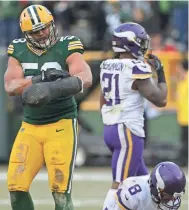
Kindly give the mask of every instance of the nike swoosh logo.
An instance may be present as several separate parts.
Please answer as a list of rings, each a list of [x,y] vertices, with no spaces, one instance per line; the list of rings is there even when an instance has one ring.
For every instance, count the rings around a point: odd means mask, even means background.
[[[141,65],[141,67],[146,68],[146,65]]]
[[[125,199],[128,200],[129,200],[128,196],[127,198],[125,194]]]
[[[63,129],[56,129],[56,132],[59,132],[65,130]]]

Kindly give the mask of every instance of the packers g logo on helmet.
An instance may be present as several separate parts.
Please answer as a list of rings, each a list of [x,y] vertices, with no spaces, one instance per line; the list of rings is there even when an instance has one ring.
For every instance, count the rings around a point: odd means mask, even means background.
[[[32,5],[24,9],[20,16],[20,27],[25,36],[27,41],[31,46],[35,48],[46,49],[52,46],[53,43],[57,40],[58,32],[56,28],[55,29],[54,19],[50,11],[45,7],[41,5]],[[36,40],[34,40],[30,34],[34,32],[36,32],[50,25],[50,28],[49,39],[47,43],[41,44],[37,43]]]

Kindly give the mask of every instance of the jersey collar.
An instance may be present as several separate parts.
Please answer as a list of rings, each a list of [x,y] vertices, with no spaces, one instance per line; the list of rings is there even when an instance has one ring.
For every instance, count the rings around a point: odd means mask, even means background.
[[[31,51],[37,55],[40,56],[46,52],[48,50],[39,50],[35,48],[31,47],[27,42],[27,46],[30,50]]]

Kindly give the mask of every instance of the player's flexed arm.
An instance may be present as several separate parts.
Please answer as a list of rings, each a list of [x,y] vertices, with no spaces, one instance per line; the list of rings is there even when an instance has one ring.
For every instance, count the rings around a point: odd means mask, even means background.
[[[4,80],[5,90],[9,95],[21,95],[23,91],[23,89],[31,85],[32,83],[32,82],[31,78],[29,78],[25,79],[24,76],[21,64],[13,57],[10,57],[8,61],[8,67],[6,72],[4,76]]]
[[[92,74],[89,65],[86,63],[81,54],[76,52],[76,53],[71,54],[67,59],[66,61],[67,65],[68,63],[70,76],[74,76],[78,77],[82,80],[84,89],[85,88],[87,88],[92,85]]]
[[[31,78],[24,78],[24,75],[22,67],[18,60],[11,56],[8,61],[8,67],[5,73],[4,77],[4,81],[5,91],[11,96],[18,95],[22,95],[23,92],[25,88],[26,88],[29,86],[38,82],[42,82],[42,74],[35,76],[34,76]],[[55,80],[59,78],[65,77],[65,73],[55,69],[48,69],[45,73],[44,71],[44,76],[43,81],[51,81]]]
[[[92,83],[92,74],[89,66],[85,61],[81,54],[76,52],[71,54],[71,55],[67,57],[66,62],[68,65],[70,75],[71,76],[66,78],[52,82],[40,83],[33,85],[25,90],[22,96],[23,102],[32,106],[40,106],[48,103],[52,100],[56,99],[60,97],[64,97],[74,95],[80,92],[82,92],[83,88],[85,88],[89,87]]]
[[[149,78],[145,79],[139,79],[135,80],[132,87],[137,90],[148,100],[158,107],[162,107],[166,106],[167,100],[167,87],[164,72],[164,70],[160,60],[155,56],[150,54],[149,56],[148,63],[156,70],[158,78],[158,85],[153,84]]]

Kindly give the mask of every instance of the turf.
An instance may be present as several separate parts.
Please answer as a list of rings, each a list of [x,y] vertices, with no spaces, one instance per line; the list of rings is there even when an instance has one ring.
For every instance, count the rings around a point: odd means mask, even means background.
[[[75,172],[73,184],[73,197],[75,208],[75,210],[102,210],[103,203],[106,193],[109,188],[111,181],[111,173],[110,168],[98,168],[95,167],[91,168],[84,168],[76,169]],[[54,205],[51,193],[48,188],[47,174],[44,168],[37,176],[34,181],[31,187],[31,193],[34,200],[35,206],[35,210],[54,210]],[[0,167],[0,184],[1,188],[0,193],[0,210],[11,210],[9,202],[9,195],[7,190],[6,179],[6,167]],[[188,187],[186,193],[183,200],[182,205],[180,210],[184,210],[188,209]],[[188,169],[186,167],[184,170],[187,174]]]

